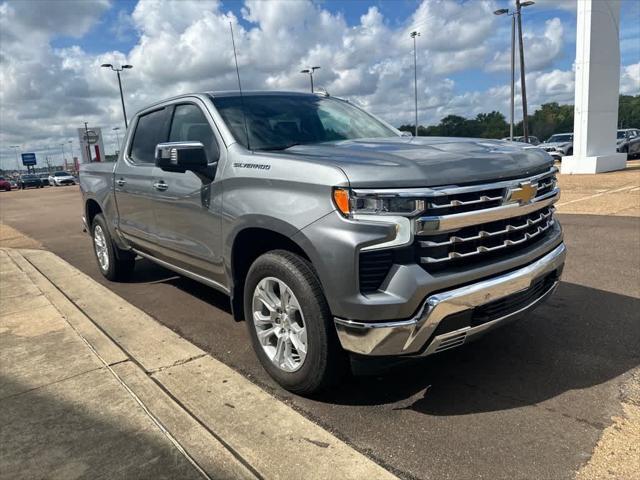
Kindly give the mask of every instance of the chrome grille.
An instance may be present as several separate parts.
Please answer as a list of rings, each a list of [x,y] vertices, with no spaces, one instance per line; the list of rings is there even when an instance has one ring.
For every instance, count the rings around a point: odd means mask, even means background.
[[[425,215],[443,215],[461,213],[501,206],[506,196],[508,187],[518,180],[478,186],[460,187],[446,187],[433,189],[432,196],[426,202]],[[544,173],[526,179],[538,188],[535,199],[542,197],[557,187],[555,175],[557,169],[553,168]]]
[[[489,223],[464,228],[452,233],[418,239],[420,263],[429,265],[444,263],[459,259],[464,259],[502,250],[506,250],[513,247],[529,245],[544,237],[545,233],[554,225],[553,207],[547,207],[529,214]]]

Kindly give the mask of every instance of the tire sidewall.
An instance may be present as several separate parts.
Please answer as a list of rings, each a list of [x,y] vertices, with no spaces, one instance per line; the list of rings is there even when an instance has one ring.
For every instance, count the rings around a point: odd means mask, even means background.
[[[325,368],[327,361],[327,348],[328,340],[327,322],[328,308],[317,301],[311,286],[305,279],[298,266],[285,257],[276,253],[270,252],[258,258],[251,267],[246,278],[244,293],[244,305],[245,319],[254,349],[261,363],[267,372],[280,383],[283,387],[294,391],[313,380],[317,372]],[[294,372],[287,372],[274,365],[264,351],[258,339],[253,317],[252,301],[254,291],[259,282],[266,277],[273,277],[283,281],[293,292],[301,307],[307,333],[307,355],[302,366]]]

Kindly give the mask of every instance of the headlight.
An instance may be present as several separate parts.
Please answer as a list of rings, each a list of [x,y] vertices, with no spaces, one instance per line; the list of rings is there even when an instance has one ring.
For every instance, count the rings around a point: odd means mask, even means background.
[[[415,216],[425,209],[425,200],[408,198],[388,194],[367,193],[358,195],[351,190],[343,188],[333,188],[333,200],[339,212],[344,216],[351,219],[383,223],[394,226],[393,237],[378,243],[364,247],[360,250],[366,251],[406,245],[411,243],[413,239],[413,221],[409,218]]]
[[[353,218],[361,215],[384,216],[403,216],[410,217],[419,213],[425,209],[425,201],[420,199],[407,198],[390,194],[382,194],[368,193],[359,195],[351,190],[343,188],[335,188],[333,191],[333,199],[336,206],[341,213],[346,217]]]

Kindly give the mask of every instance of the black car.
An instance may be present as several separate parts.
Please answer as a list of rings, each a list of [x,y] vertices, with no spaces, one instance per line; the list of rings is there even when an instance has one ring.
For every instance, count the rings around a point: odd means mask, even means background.
[[[39,176],[32,174],[27,174],[21,176],[19,180],[19,185],[21,189],[30,188],[43,188],[43,182]]]

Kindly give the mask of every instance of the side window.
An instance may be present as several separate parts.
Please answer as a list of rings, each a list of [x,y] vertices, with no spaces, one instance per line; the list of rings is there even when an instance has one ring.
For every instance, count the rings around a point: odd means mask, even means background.
[[[200,108],[193,104],[182,104],[175,107],[169,138],[169,142],[188,141],[200,141],[204,146],[208,162],[214,162],[218,160],[219,155],[218,146],[213,132],[209,123]]]
[[[165,141],[166,130],[165,129],[165,109],[163,108],[139,117],[134,135],[130,152],[130,157],[137,163],[154,163],[155,151],[156,145]]]

